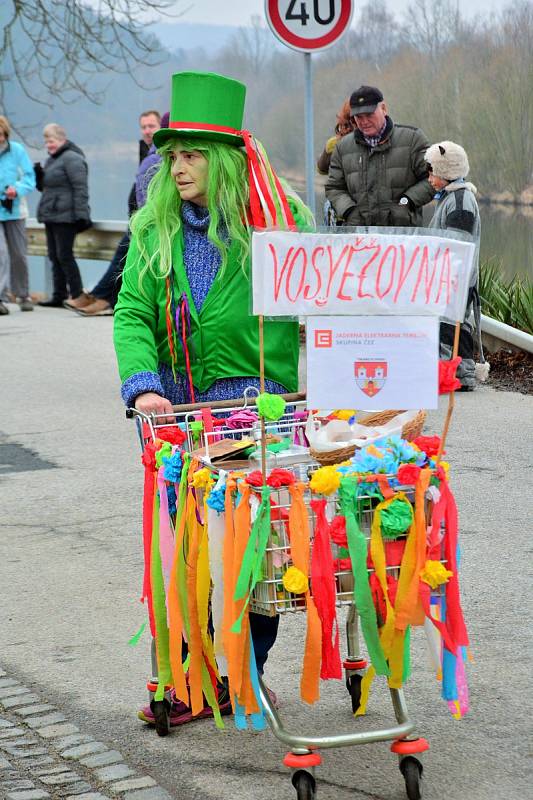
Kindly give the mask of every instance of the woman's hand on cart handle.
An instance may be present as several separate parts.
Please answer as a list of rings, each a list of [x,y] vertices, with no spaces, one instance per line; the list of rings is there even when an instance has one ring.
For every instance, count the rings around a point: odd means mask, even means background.
[[[134,404],[136,409],[146,415],[154,414],[158,415],[171,414],[164,419],[159,419],[158,423],[175,423],[172,404],[165,398],[153,392],[147,392],[137,396]]]

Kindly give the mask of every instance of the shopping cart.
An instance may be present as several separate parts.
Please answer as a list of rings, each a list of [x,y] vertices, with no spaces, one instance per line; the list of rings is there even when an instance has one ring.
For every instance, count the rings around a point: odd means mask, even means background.
[[[276,737],[290,748],[282,762],[290,769],[298,800],[309,800],[315,796],[315,769],[321,762],[320,749],[351,746],[392,740],[391,750],[398,758],[409,800],[418,800],[421,796],[422,764],[418,757],[430,747],[425,739],[414,735],[415,724],[409,717],[402,689],[389,688],[395,724],[382,729],[323,735],[291,732],[285,727],[263,684],[260,679],[260,696],[267,722]],[[263,562],[263,578],[255,587],[249,609],[257,613],[270,615],[302,612],[306,609],[301,596],[284,589],[283,576],[292,565],[290,534],[287,523],[291,497],[284,486],[271,491],[271,531]],[[185,432],[187,449],[196,452],[201,461],[215,471],[229,466],[226,462],[212,463],[216,443],[222,439],[254,444],[258,442],[258,425],[254,422],[237,429],[227,424],[227,419],[241,411],[255,409],[254,390],[249,390],[242,400],[174,407],[175,423]],[[352,572],[343,565],[338,546],[332,543],[332,554],[336,564],[335,575],[336,606],[347,606],[346,633],[346,656],[343,662],[346,684],[354,714],[360,709],[362,679],[368,665],[360,650],[359,619],[354,600],[354,578]],[[281,466],[293,471],[298,480],[306,482],[319,465],[309,456],[304,440],[306,419],[305,402],[301,396],[286,396],[291,404],[282,418],[274,423],[266,425],[266,433],[288,444],[272,456],[268,467]],[[360,528],[369,543],[374,511],[381,497],[372,492],[359,494],[356,511]],[[136,418],[142,445],[155,438],[170,424],[154,415],[144,415],[130,408],[128,416]],[[307,488],[303,497],[309,521],[311,551],[315,534],[316,516],[311,506],[311,491]],[[399,575],[401,557],[397,549],[387,560],[387,573],[397,579]],[[161,703],[158,734],[168,734],[168,694],[166,705]],[[338,496],[332,495],[326,501],[326,516],[330,521],[338,512]],[[157,664],[153,648],[152,653],[153,678],[148,684],[151,700],[157,687]],[[425,502],[426,520],[431,521],[432,497],[429,492]],[[394,489],[413,499],[413,488],[399,486]],[[258,459],[253,453],[248,458],[248,469],[257,469]],[[437,601],[442,590],[440,585],[432,594],[432,601]],[[367,572],[372,575],[373,567],[369,559]],[[224,419],[213,425],[218,416],[223,415]],[[443,548],[440,560],[445,563]],[[403,536],[397,540],[401,548]]]

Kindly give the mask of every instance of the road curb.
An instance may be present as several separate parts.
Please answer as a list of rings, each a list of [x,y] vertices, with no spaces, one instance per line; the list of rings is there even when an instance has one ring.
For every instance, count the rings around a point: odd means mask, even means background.
[[[10,800],[171,800],[170,794],[149,775],[127,764],[120,752],[105,743],[85,734],[54,706],[43,700],[37,693],[0,669],[0,797]]]

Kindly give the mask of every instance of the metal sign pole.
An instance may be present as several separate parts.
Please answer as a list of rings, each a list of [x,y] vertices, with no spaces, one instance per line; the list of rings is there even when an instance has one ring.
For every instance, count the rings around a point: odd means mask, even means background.
[[[315,199],[314,180],[315,176],[314,157],[314,120],[313,97],[311,52],[304,52],[304,59],[305,101],[305,126],[306,148],[306,189],[307,205],[315,217]]]

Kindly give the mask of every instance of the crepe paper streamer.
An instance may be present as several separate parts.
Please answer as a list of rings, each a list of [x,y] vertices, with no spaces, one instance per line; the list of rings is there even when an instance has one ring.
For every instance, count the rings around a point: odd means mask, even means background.
[[[250,671],[251,685],[258,707],[258,711],[250,714],[250,720],[252,724],[252,728],[257,731],[263,731],[266,727],[266,719],[260,697],[259,679],[253,644],[253,640],[250,631],[249,642],[249,667]],[[235,725],[238,730],[247,730],[247,720],[245,707],[235,699],[235,708],[234,719]]]
[[[375,668],[371,665],[367,670],[364,675],[361,682],[361,692],[359,706],[353,717],[365,716],[371,687],[376,674]]]
[[[235,588],[246,546],[250,536],[251,520],[250,498],[251,490],[247,484],[241,483],[237,492],[237,480],[231,475],[227,481],[225,514],[226,528],[224,538],[224,588],[223,641],[228,663],[228,676],[230,696],[234,712],[238,703],[244,704],[246,713],[256,713],[259,709],[251,685],[249,662],[249,621],[248,608],[243,600],[234,600]],[[232,623],[239,616],[243,612],[240,633],[231,632]],[[234,496],[236,505],[233,509]]]
[[[398,470],[397,476],[398,480],[401,485],[415,485],[418,479],[420,471],[420,467],[416,465],[412,464],[401,464]]]
[[[321,667],[322,634],[319,616],[311,593],[307,591],[305,596],[307,615],[307,626],[303,664],[300,682],[300,697],[305,703],[312,704],[319,699],[319,683]],[[310,536],[308,512],[304,500],[304,492],[306,488],[303,483],[297,483],[289,486],[291,501],[289,512],[289,523],[292,563],[305,575],[309,575]]]
[[[322,660],[320,678],[325,679],[340,679],[342,675],[342,667],[339,648],[339,631],[336,613],[336,589],[333,558],[330,543],[329,524],[325,515],[326,499],[311,500],[311,508],[315,514],[315,532],[311,563],[311,578],[314,602],[321,622],[322,632]]]
[[[469,644],[467,632],[460,601],[459,590],[457,561],[458,543],[458,528],[457,509],[453,495],[447,482],[443,481],[441,488],[441,492],[446,503],[445,515],[446,535],[444,539],[444,553],[448,568],[453,573],[446,585],[446,610],[447,624],[457,645],[467,647]]]
[[[426,559],[426,535],[425,494],[431,475],[429,468],[424,468],[421,472],[415,488],[415,511],[414,520],[408,535],[400,572],[396,605],[396,629],[404,632],[409,624],[418,625],[423,625],[425,615],[419,594],[419,575]]]
[[[442,680],[441,651],[442,640],[439,631],[427,617],[424,622],[424,630],[426,637],[427,647],[430,664],[435,672],[437,680]]]
[[[127,644],[132,647],[137,645],[146,627],[146,621],[144,621],[136,633],[129,639]]]
[[[279,395],[263,392],[258,397],[256,403],[259,415],[264,418],[271,421],[275,421],[281,418],[285,411],[286,401]]]
[[[166,596],[161,561],[159,545],[159,500],[156,495],[154,499],[151,551],[151,580],[154,612],[156,655],[159,683],[154,698],[157,701],[164,699],[165,686],[172,683],[169,655],[169,632],[167,624]]]
[[[458,355],[457,357],[449,360],[439,360],[438,372],[439,376],[439,394],[444,394],[449,393],[458,389],[461,387],[461,383],[456,377],[456,371],[458,366],[462,360]]]
[[[360,528],[354,512],[356,500],[355,495],[356,484],[348,478],[342,478],[339,493],[341,512],[346,517],[346,531],[354,578],[354,602],[360,617],[363,634],[371,661],[378,675],[390,675],[389,670],[378,634],[376,611],[372,599],[368,578],[367,565],[367,543],[365,537]]]
[[[190,653],[182,663],[182,644],[183,638],[188,639],[188,618],[185,581],[184,539],[187,532],[187,515],[191,516],[191,512],[187,506],[187,500],[191,505],[188,495],[188,474],[191,463],[191,459],[189,453],[184,453],[181,478],[177,500],[175,539],[175,547],[167,597],[169,628],[169,657],[174,689],[178,699],[190,706],[190,699],[186,676],[190,661]]]
[[[469,710],[469,698],[468,687],[466,678],[465,663],[465,653],[462,647],[461,653],[456,660],[456,671],[455,675],[457,694],[457,699],[448,702],[448,706],[454,718],[460,720]]]
[[[307,576],[299,568],[292,566],[287,569],[281,580],[286,591],[295,594],[305,594],[309,589],[309,581]]]
[[[329,495],[337,491],[341,483],[341,477],[335,466],[324,466],[316,470],[313,474],[309,484],[311,491],[317,494]]]
[[[263,486],[261,494],[261,503],[251,529],[247,545],[242,559],[241,568],[235,587],[234,600],[247,599],[239,616],[231,628],[232,632],[239,633],[243,614],[248,605],[255,586],[262,576],[263,557],[265,553],[271,526],[270,511],[270,487]]]
[[[225,528],[225,521],[223,516],[208,503],[210,498],[217,489],[213,489],[207,502],[209,507],[207,513],[209,560],[212,585],[211,606],[212,620],[214,635],[214,650],[220,675],[227,675],[227,661],[223,647],[223,637],[222,633],[223,627],[224,591],[223,574],[223,547]],[[222,481],[222,474],[218,481]],[[224,491],[225,489],[225,476],[224,478]]]
[[[152,591],[151,574],[151,554],[153,530],[153,510],[157,477],[153,470],[155,467],[155,454],[153,450],[148,452],[145,464],[143,499],[143,509],[142,513],[144,564],[143,585],[141,601],[147,603],[151,634],[154,638],[156,633]]]
[[[388,540],[393,540],[405,533],[412,523],[413,519],[413,512],[411,504],[403,493],[398,493],[391,500],[381,504],[380,515],[381,531],[382,537]]]
[[[161,563],[166,595],[168,588],[173,559],[174,547],[174,537],[171,526],[168,503],[168,498],[164,474],[166,468],[164,464],[159,469],[157,478],[159,493],[159,547]]]
[[[445,567],[440,561],[430,560],[426,560],[423,570],[420,573],[420,579],[429,585],[432,589],[436,589],[440,585],[448,582],[449,578],[452,577],[453,573],[445,568]]]

